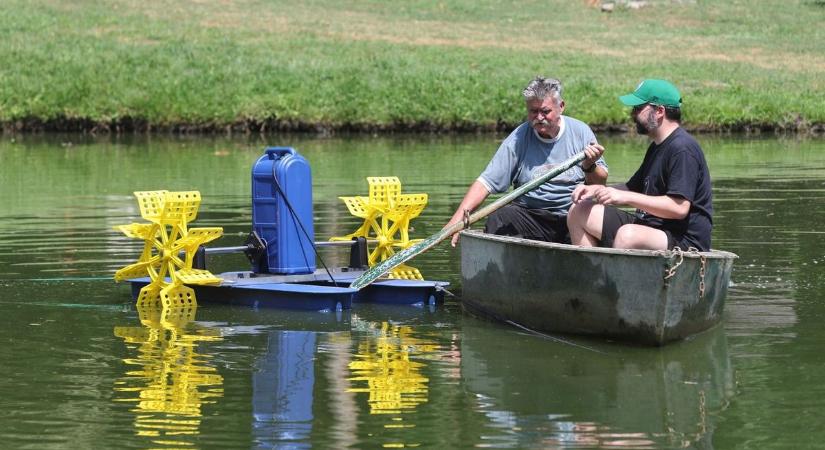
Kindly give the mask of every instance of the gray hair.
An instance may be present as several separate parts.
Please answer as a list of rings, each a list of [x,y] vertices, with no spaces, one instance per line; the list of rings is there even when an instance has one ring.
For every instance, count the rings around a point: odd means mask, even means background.
[[[541,76],[537,76],[523,89],[522,94],[527,102],[532,99],[543,100],[549,96],[554,98],[558,104],[562,99],[562,91],[563,89],[561,81],[553,78],[545,78]]]

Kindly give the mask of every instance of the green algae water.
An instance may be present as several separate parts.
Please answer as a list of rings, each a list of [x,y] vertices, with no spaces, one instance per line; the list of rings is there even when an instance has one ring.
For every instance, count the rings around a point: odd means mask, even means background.
[[[437,137],[422,136],[329,138],[278,136],[262,138],[81,137],[83,136],[4,136],[0,142],[0,257],[0,442],[4,448],[719,448],[813,448],[825,440],[820,424],[825,401],[825,360],[821,357],[825,251],[820,225],[825,219],[825,141],[788,138],[701,137],[714,181],[714,247],[737,253],[723,325],[688,340],[659,349],[565,336],[571,345],[464,315],[455,296],[442,305],[418,307],[359,305],[348,311],[321,313],[206,305],[173,316],[135,307],[127,285],[113,283],[112,272],[136,260],[142,246],[111,227],[141,221],[133,190],[199,190],[204,197],[194,226],[222,226],[225,234],[215,246],[242,245],[251,223],[250,168],[267,145],[293,146],[309,160],[313,171],[316,239],[352,233],[362,222],[349,214],[338,196],[367,195],[366,176],[399,176],[404,193],[428,192],[429,205],[413,223],[412,237],[425,238],[439,231],[494,151],[501,136]],[[444,243],[410,261],[429,279],[451,281],[450,290],[460,297],[459,253]],[[627,179],[643,157],[645,142],[640,138],[603,136],[613,183]],[[213,273],[249,268],[243,255],[220,255],[209,260]],[[327,265],[345,264],[348,256],[334,249],[321,250]]]

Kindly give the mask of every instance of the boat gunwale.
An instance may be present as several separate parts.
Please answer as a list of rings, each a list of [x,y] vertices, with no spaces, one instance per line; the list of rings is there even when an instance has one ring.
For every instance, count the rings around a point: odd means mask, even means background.
[[[534,240],[510,236],[487,234],[480,230],[463,230],[460,234],[475,238],[534,247],[560,250],[568,252],[574,252],[595,253],[612,255],[671,258],[681,255],[687,258],[724,259],[738,259],[738,255],[727,251],[712,249],[707,252],[689,251],[657,250],[627,249],[621,249],[601,247],[585,247],[569,244],[565,244],[543,241]]]

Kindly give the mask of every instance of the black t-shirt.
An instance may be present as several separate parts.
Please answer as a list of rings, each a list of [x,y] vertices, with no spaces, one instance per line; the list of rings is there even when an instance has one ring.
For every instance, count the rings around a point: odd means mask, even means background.
[[[652,196],[668,195],[682,197],[691,202],[688,214],[684,219],[664,219],[654,216],[643,211],[637,210],[637,223],[668,231],[672,234],[678,245],[684,249],[694,247],[702,251],[708,251],[711,246],[712,215],[713,213],[710,175],[702,149],[694,138],[680,127],[660,144],[651,143],[641,166],[626,184],[629,190]]]

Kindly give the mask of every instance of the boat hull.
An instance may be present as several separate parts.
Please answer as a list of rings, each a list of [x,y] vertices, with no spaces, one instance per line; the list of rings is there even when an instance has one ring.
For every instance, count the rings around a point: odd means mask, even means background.
[[[510,321],[535,330],[601,336],[647,344],[660,345],[692,335],[712,327],[721,321],[732,267],[736,255],[724,251],[698,252],[650,251],[589,248],[491,235],[471,231],[461,233],[462,305],[470,312],[504,321]]]

